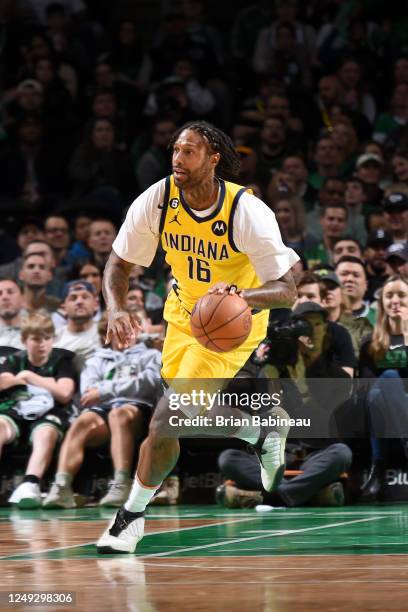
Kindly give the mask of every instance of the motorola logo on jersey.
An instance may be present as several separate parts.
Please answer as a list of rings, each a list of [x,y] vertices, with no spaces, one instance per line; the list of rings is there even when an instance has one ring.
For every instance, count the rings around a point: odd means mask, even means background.
[[[169,204],[170,208],[175,209],[178,207],[179,203],[179,199],[177,198],[172,198]]]
[[[223,236],[227,231],[227,224],[223,221],[217,221],[212,224],[211,229],[212,227],[212,232],[217,236]]]

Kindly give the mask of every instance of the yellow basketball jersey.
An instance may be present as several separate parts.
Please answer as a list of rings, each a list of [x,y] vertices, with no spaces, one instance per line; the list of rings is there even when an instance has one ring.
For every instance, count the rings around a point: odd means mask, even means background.
[[[211,286],[218,282],[223,281],[243,289],[258,287],[262,284],[246,254],[239,252],[233,240],[233,225],[234,215],[240,196],[246,191],[245,187],[219,180],[219,198],[215,210],[208,216],[202,218],[196,215],[194,210],[190,209],[183,198],[182,192],[175,184],[172,175],[166,179],[166,186],[160,228],[162,245],[166,255],[166,261],[171,267],[176,284],[174,289],[179,300],[187,312],[191,312],[196,301],[206,293]]]

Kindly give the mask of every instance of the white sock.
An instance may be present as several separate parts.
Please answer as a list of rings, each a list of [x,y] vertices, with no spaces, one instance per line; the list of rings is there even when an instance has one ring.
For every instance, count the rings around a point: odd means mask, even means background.
[[[63,472],[57,472],[55,478],[55,483],[59,485],[65,487],[71,487],[73,479],[73,477],[71,474]]]
[[[125,509],[131,512],[143,512],[150,501],[153,497],[160,485],[153,487],[147,487],[144,485],[142,485],[136,476],[131,489],[128,499],[124,504]]]
[[[258,441],[260,434],[260,426],[246,425],[241,425],[239,428],[231,437],[238,438],[247,442],[254,445]]]

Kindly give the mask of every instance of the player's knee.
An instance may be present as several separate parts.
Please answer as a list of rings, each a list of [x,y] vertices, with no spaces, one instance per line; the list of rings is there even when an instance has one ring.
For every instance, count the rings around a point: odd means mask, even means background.
[[[150,441],[158,444],[164,439],[171,437],[175,437],[173,432],[169,426],[168,419],[165,418],[163,414],[154,414],[150,422],[149,427],[148,436]]]
[[[162,422],[160,418],[156,418],[154,415],[150,422],[149,427],[148,436],[151,440],[155,440],[161,437],[161,426]]]
[[[171,426],[169,418],[170,415],[166,405],[159,405],[154,412],[149,425],[149,436],[160,437],[176,437],[175,433],[176,428]]]

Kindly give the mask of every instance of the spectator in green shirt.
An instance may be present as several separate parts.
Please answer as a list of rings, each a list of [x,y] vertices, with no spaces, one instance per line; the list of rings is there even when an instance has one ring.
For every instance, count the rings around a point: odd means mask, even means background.
[[[320,223],[323,231],[323,237],[320,243],[304,252],[310,268],[318,264],[328,264],[332,263],[333,257],[333,250],[336,240],[344,233],[346,228],[348,211],[344,204],[339,203],[326,206],[321,211]]]

